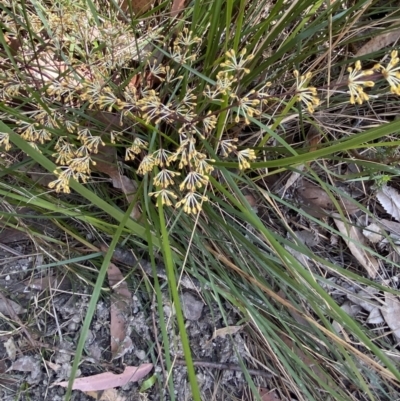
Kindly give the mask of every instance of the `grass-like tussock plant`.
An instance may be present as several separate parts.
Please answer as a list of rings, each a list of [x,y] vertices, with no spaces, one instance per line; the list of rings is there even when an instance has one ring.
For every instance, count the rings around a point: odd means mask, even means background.
[[[370,285],[383,291],[386,281],[368,279],[362,271],[340,264],[335,243],[331,254],[324,249],[314,252],[293,237],[294,227],[309,226],[329,245],[329,237],[341,235],[328,221],[307,212],[285,195],[292,183],[277,189],[275,178],[284,179],[286,172],[319,185],[330,196],[343,219],[348,215],[340,200],[345,198],[372,218],[373,213],[362,199],[357,200],[336,185],[337,180],[357,182],[377,181],[399,175],[385,159],[396,160],[398,123],[395,118],[400,94],[400,63],[397,47],[377,49],[371,54],[354,57],[353,47],[365,42],[364,31],[382,10],[378,1],[276,1],[190,2],[175,19],[170,16],[168,2],[156,4],[151,10],[135,16],[113,3],[61,0],[54,2],[5,0],[0,6],[0,144],[3,150],[2,177],[15,173],[13,180],[4,180],[0,187],[0,196],[12,205],[29,204],[50,217],[56,211],[87,225],[100,239],[114,238],[104,263],[94,257],[93,263],[101,265],[90,310],[93,314],[109,259],[118,241],[146,250],[155,266],[154,254],[160,252],[165,263],[194,400],[201,399],[179,302],[176,276],[185,270],[207,288],[206,302],[219,301],[223,318],[227,319],[222,300],[232,305],[249,325],[248,336],[261,352],[259,363],[273,372],[275,386],[284,394],[304,400],[396,399],[399,372],[387,353],[394,346],[381,331],[382,338],[345,313],[330,292],[332,276],[360,287]],[[141,205],[141,217],[135,222],[117,206],[121,204],[99,178],[96,162],[101,161],[103,148],[114,148],[120,168],[137,182],[136,202]],[[45,186],[37,185],[20,171],[20,165],[37,163],[56,176]],[[167,371],[172,369],[168,335],[164,326],[160,328]],[[388,26],[398,15],[397,7],[385,8],[377,26]],[[77,241],[88,242],[62,219],[56,223]],[[348,177],[339,168],[352,162],[361,168]],[[247,373],[246,380],[255,400],[258,396],[257,383]],[[375,249],[369,249],[384,267],[393,262]],[[163,317],[161,288],[155,283],[159,314]],[[83,331],[74,366],[78,366],[85,339]],[[174,399],[173,375],[167,377],[169,395]],[[311,267],[294,256],[299,253],[314,263]],[[80,205],[63,194],[79,193]],[[338,334],[331,326],[338,321],[344,330]],[[381,153],[379,164],[371,153]],[[310,126],[317,134],[306,134]],[[86,330],[92,316],[88,312]]]

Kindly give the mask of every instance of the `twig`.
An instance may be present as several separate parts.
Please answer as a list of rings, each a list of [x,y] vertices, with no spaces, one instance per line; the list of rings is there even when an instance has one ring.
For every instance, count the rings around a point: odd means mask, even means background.
[[[24,256],[21,253],[8,246],[4,244],[0,244],[0,248],[1,248],[10,253],[17,256]]]
[[[239,366],[234,364],[224,363],[212,362],[197,360],[193,360],[193,366],[210,368],[214,369],[225,370],[229,370],[241,372],[244,370]],[[264,377],[268,378],[272,378],[274,375],[270,373],[260,370],[254,369],[247,369],[247,372],[251,375]],[[175,360],[175,365],[186,366],[186,362],[183,360]]]

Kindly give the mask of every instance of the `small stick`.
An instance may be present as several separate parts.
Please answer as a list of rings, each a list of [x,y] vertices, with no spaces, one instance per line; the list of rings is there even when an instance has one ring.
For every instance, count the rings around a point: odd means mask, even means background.
[[[230,370],[235,371],[242,372],[242,368],[238,365],[226,363],[210,362],[206,361],[197,360],[193,361],[193,366],[203,367],[222,370]],[[259,376],[268,378],[272,378],[274,375],[270,373],[260,370],[254,369],[247,369],[247,372],[251,375],[255,376]],[[175,365],[186,366],[186,362],[183,360],[175,360]]]

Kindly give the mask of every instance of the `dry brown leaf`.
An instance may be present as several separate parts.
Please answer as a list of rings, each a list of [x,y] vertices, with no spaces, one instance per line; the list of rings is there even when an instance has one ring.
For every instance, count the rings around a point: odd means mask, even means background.
[[[127,332],[127,322],[131,312],[132,301],[133,299],[126,282],[118,267],[111,263],[110,264],[108,270],[108,278],[110,287],[112,287],[113,291],[111,298],[111,321],[110,325],[111,345],[112,359],[119,358],[132,348],[132,342]]]
[[[110,372],[103,373],[83,378],[79,378],[75,379],[72,388],[73,390],[90,391],[100,391],[122,386],[130,382],[136,382],[146,376],[153,368],[153,364],[149,363],[150,364],[143,364],[138,367],[130,366],[126,367],[123,373],[119,374],[115,374]],[[54,383],[54,385],[58,385],[62,387],[68,387],[68,381],[64,381],[62,382]]]
[[[398,236],[400,236],[400,223],[395,222],[385,219],[378,219],[379,222],[385,230],[388,230],[389,232]]]
[[[363,234],[371,243],[375,244],[381,241],[383,238],[382,232],[382,228],[375,223],[372,223],[363,229]]]
[[[321,188],[316,186],[309,183],[305,183],[296,190],[296,198],[298,202],[300,202],[302,209],[309,214],[314,217],[323,217],[328,215],[327,209],[331,207],[332,203],[327,193]]]
[[[377,308],[381,308],[382,304],[379,299],[379,290],[373,287],[368,286],[363,289],[356,294],[347,294],[347,298],[353,303],[360,306],[367,311],[370,312]]]
[[[93,398],[97,401],[125,401],[127,400],[126,396],[122,396],[124,395],[117,393],[119,392],[115,389],[108,389],[104,391],[91,391],[85,392],[85,394]]]
[[[126,249],[122,247],[117,246],[114,251],[112,257],[112,261],[113,261],[120,264],[124,264],[132,267],[138,264],[139,261],[132,250]],[[109,248],[107,245],[103,244],[100,245],[100,250],[105,253],[108,252]]]
[[[120,174],[118,168],[116,151],[114,147],[110,146],[100,146],[99,151],[96,158],[96,170],[103,173],[108,175],[112,179],[112,183],[115,188],[122,190],[126,197],[129,202],[135,201],[134,200],[137,187],[135,182],[127,177]],[[141,214],[137,203],[133,208],[131,215],[133,219],[137,220],[140,218]]]
[[[398,297],[391,293],[385,292],[385,307],[381,308],[381,312],[386,322],[391,330],[392,330],[398,341],[400,340],[400,301]]]
[[[128,14],[131,8],[135,15],[136,15],[144,13],[150,9],[153,4],[154,4],[155,0],[123,0],[121,7],[122,11],[123,11]]]
[[[37,58],[31,61],[27,69],[34,78],[43,85],[48,84],[56,80],[62,79],[70,68],[64,61],[58,61],[58,59],[52,51],[41,52],[40,58]]]
[[[347,301],[342,304],[340,308],[348,314],[349,316],[354,317],[361,311],[361,307],[359,305],[355,305],[348,301]],[[332,326],[336,333],[340,334],[343,330],[343,326],[338,322],[337,321],[333,321]]]
[[[13,301],[8,299],[3,296],[0,296],[0,313],[4,314],[6,316],[12,316],[13,313],[20,314],[26,313],[26,309],[22,308],[20,305]]]
[[[3,342],[3,345],[7,353],[8,358],[12,361],[15,361],[17,352],[17,350],[16,346],[12,337],[10,337],[7,341]]]
[[[236,334],[238,332],[243,328],[243,325],[239,326],[229,326],[225,327],[215,330],[212,337],[210,341],[215,339],[216,337],[220,337],[225,338],[225,336],[230,335]]]
[[[21,47],[21,43],[19,39],[17,38],[11,37],[6,34],[8,33],[5,33],[4,36],[5,41],[8,46],[11,53],[11,54],[15,56],[18,52]]]
[[[381,312],[379,308],[374,308],[370,313],[366,321],[367,321],[368,324],[380,324],[384,323],[384,320],[382,316]]]
[[[324,189],[309,182],[306,181],[297,189],[296,193],[298,201],[302,204],[302,209],[314,217],[321,217],[329,215],[331,211],[336,211],[336,207],[331,198]],[[353,202],[345,198],[339,199],[338,203],[344,213],[351,215],[359,210],[358,206]]]
[[[6,358],[2,358],[1,360],[0,358],[0,386],[10,386],[14,384],[19,380],[11,375],[5,373],[7,372]]]
[[[271,391],[267,389],[263,388],[260,388],[259,393],[260,393],[261,401],[279,401],[280,399],[276,391],[276,390]]]
[[[377,191],[376,196],[378,200],[387,213],[400,222],[400,196],[399,192],[395,189],[386,185],[381,188],[381,189]]]
[[[29,239],[29,235],[26,233],[20,230],[14,228],[8,227],[4,227],[2,223],[0,221],[0,243],[5,244],[9,244],[14,242],[21,241],[28,239]]]
[[[326,383],[327,383],[327,378],[323,372],[322,368],[319,365],[318,361],[312,358],[311,354],[307,354],[298,347],[292,340],[285,336],[283,336],[282,341],[297,355],[299,359],[311,369],[320,380]]]
[[[60,289],[65,291],[71,289],[71,283],[68,277],[66,276],[61,277],[56,275],[47,276],[35,279],[28,279],[23,282],[28,287],[32,289],[41,291],[47,289]]]
[[[26,372],[35,372],[40,371],[40,364],[39,360],[31,356],[23,356],[14,362],[8,370],[8,371],[13,370],[21,371]]]
[[[185,4],[185,0],[173,0],[173,2],[171,10],[171,17],[173,18],[179,14],[184,8]]]
[[[282,197],[283,197],[286,191],[297,181],[298,181],[301,176],[302,176],[301,172],[305,169],[305,165],[303,164],[304,165],[297,166],[296,171],[291,173],[285,184],[283,188],[283,192]]]
[[[54,371],[57,372],[61,369],[61,365],[54,363],[50,361],[44,360],[45,364]]]
[[[379,268],[379,264],[375,257],[368,252],[360,246],[360,244],[366,246],[365,241],[363,236],[360,230],[347,222],[345,224],[341,219],[342,217],[338,214],[333,214],[333,215],[336,226],[343,236],[343,238],[347,244],[352,254],[357,260],[366,270],[370,278],[375,278]]]
[[[358,50],[356,57],[359,57],[371,53],[375,52],[386,47],[392,43],[400,39],[400,29],[399,24],[396,20],[390,27],[397,27],[396,29],[390,32],[386,32],[377,36],[373,38]]]

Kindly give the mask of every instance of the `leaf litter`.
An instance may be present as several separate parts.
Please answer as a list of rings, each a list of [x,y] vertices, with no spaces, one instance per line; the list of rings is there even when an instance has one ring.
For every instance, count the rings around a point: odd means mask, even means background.
[[[334,221],[338,229],[341,233],[350,250],[353,255],[357,260],[366,270],[370,278],[374,279],[378,272],[379,268],[379,264],[377,260],[367,249],[367,245],[362,234],[361,230],[349,222],[344,222],[339,214],[334,214]]]
[[[127,336],[127,328],[125,322],[126,318],[129,314],[128,310],[133,305],[126,306],[128,303],[128,298],[132,299],[132,294],[125,292],[125,280],[121,274],[114,284],[109,281],[110,285],[113,289],[115,300],[111,305],[111,322],[110,326],[111,336],[111,349],[114,359],[130,351],[127,347],[122,346],[122,350],[123,354],[120,354],[121,343]],[[336,208],[331,199],[322,188],[311,188],[309,186],[300,191],[300,196],[304,201],[304,209],[311,210],[310,214],[317,208],[317,217],[327,216],[332,216],[331,212],[336,212]],[[361,252],[358,252],[351,247],[349,243],[364,240],[363,232],[349,233],[348,225],[352,225],[352,223],[346,221],[341,231],[343,236],[351,239],[347,244],[353,255],[366,270],[371,278],[376,278],[376,270],[373,262],[371,267],[371,260]],[[136,188],[130,187],[132,183],[127,177],[114,170],[110,173],[103,170],[104,173],[109,175],[115,188],[121,189],[125,194],[129,202],[133,200]],[[381,307],[387,323],[396,336],[397,328],[393,322],[389,324],[388,320],[398,312],[395,300],[387,297],[385,292],[385,297],[386,307]],[[127,6],[130,2],[135,9],[144,10],[152,1],[143,0],[133,1],[123,1],[123,8],[127,12]],[[338,205],[343,206],[348,214],[354,214],[358,209],[357,207],[351,212],[351,205],[346,205],[346,201],[340,200]],[[388,44],[387,39],[380,38],[383,45],[379,44],[378,48],[370,41],[368,51],[380,48]],[[294,175],[291,179],[285,190],[290,188],[299,177]],[[51,65],[56,68],[57,75],[61,74],[60,68],[53,63],[48,63],[48,60],[44,60],[46,65]],[[181,10],[183,2],[179,1],[174,1],[174,6],[177,5],[178,12]],[[397,219],[395,210],[389,209],[384,206],[387,212]],[[380,309],[376,306],[370,310],[371,314]],[[370,302],[364,302],[362,307],[369,308]],[[137,213],[131,217],[135,218],[140,217],[140,212],[136,211]],[[90,376],[95,383],[95,377],[100,375]],[[371,227],[367,226],[367,231],[372,231]],[[14,43],[14,49],[19,45]],[[302,351],[296,351],[300,356]],[[241,327],[232,325],[227,327]],[[317,244],[310,244],[310,246],[316,246]],[[119,294],[119,286],[122,290]],[[392,41],[397,39],[389,39]],[[338,216],[335,220],[339,220]],[[164,278],[160,274],[159,277]],[[356,294],[360,297],[360,293]],[[117,284],[120,283],[121,287]]]
[[[98,171],[108,175],[111,179],[113,187],[122,191],[125,195],[128,202],[130,203],[134,201],[137,188],[135,181],[120,173],[118,166],[116,150],[113,146],[100,146],[99,151],[95,158],[96,162],[95,168]],[[139,219],[141,215],[138,204],[135,204],[131,213],[131,217],[135,220]]]
[[[384,209],[389,214],[398,221],[400,221],[400,194],[396,189],[386,185],[384,185],[381,189],[377,191],[376,196],[379,201]]]
[[[126,282],[119,268],[111,262],[107,272],[109,284],[112,289],[111,300],[111,307],[110,311],[111,315],[110,331],[111,339],[111,347],[112,359],[119,358],[123,356],[127,352],[131,350],[132,345],[132,341],[129,336],[128,325],[129,319],[133,305],[133,297],[129,290]]]
[[[5,290],[15,288],[13,295],[25,299],[21,304],[30,303],[29,312],[35,319],[27,319],[27,315],[21,314],[20,323],[28,333],[39,330],[38,342],[27,340],[23,331],[0,337],[0,358],[4,359],[8,370],[12,366],[21,370],[11,370],[13,377],[4,373],[2,381],[16,385],[24,380],[30,383],[32,399],[61,401],[59,394],[62,387],[56,383],[67,383],[71,372],[75,345],[79,338],[80,325],[85,314],[90,297],[85,284],[79,285],[74,281],[72,286],[65,269],[54,268],[44,269],[40,266],[48,263],[46,257],[28,270],[19,269],[17,274],[11,274],[10,280],[3,282]],[[75,380],[80,388],[101,388],[125,383],[126,377],[98,376],[102,372],[118,375],[125,366],[136,369],[146,368],[152,360],[149,356],[149,344],[154,344],[154,336],[159,336],[158,317],[151,317],[151,309],[147,309],[150,304],[142,294],[135,294],[130,291],[130,278],[136,276],[152,278],[153,274],[151,264],[133,251],[117,251],[128,265],[117,261],[109,266],[107,283],[110,289],[110,296],[98,303],[85,346],[85,350]],[[185,273],[180,284],[185,290],[184,295],[194,297],[202,306],[202,312],[196,316],[192,315],[186,317],[186,325],[191,341],[191,349],[205,361],[197,361],[203,372],[202,393],[211,395],[215,389],[214,369],[222,369],[220,376],[221,390],[240,395],[246,382],[237,359],[238,354],[245,361],[247,353],[245,348],[243,326],[236,325],[240,317],[233,308],[226,323],[222,317],[219,304],[213,304],[212,309],[197,296],[202,289],[200,283],[193,284],[192,278],[186,283]],[[145,380],[132,376],[124,386],[105,390],[95,390],[91,393],[74,390],[72,400],[93,400],[122,401],[140,398],[138,385],[132,380]],[[179,400],[188,398],[189,390],[185,365],[176,365],[173,371],[175,388],[179,391]],[[174,343],[170,352],[180,358],[183,354],[182,346],[173,326],[167,328]],[[167,399],[152,383],[145,392],[149,400]],[[174,313],[173,305],[168,306],[168,291],[166,287],[163,293],[166,320]],[[158,279],[165,283],[167,279],[163,265],[156,265]],[[3,274],[13,271],[18,264],[16,259],[12,259],[10,264],[3,266]],[[0,387],[0,399],[10,401],[10,393]],[[51,351],[43,358],[38,358],[41,344]],[[9,329],[7,322],[0,319],[0,329],[4,332]],[[149,370],[161,373],[162,361]],[[250,369],[251,374],[257,376],[257,370]],[[265,380],[261,370],[259,380]],[[11,345],[6,352],[5,342]],[[215,332],[222,334],[211,338]],[[217,361],[208,366],[207,361]],[[129,253],[131,258],[123,257]],[[21,360],[25,355],[30,358]],[[126,275],[128,267],[131,273]],[[44,311],[48,317],[44,320]],[[260,381],[265,386],[268,382]]]
[[[386,278],[389,271],[387,264],[372,253],[382,254],[383,247],[391,247],[399,253],[400,233],[400,223],[384,218],[376,211],[375,215],[367,215],[361,210],[357,201],[348,197],[340,196],[336,191],[328,194],[326,190],[313,183],[300,178],[298,185],[294,190],[294,198],[306,213],[325,222],[333,221],[352,256],[363,268],[370,279],[386,286],[390,283],[396,287],[396,275],[393,282],[386,280],[382,281],[382,275]],[[396,295],[354,282],[354,287],[350,290],[341,291],[340,285],[336,293],[337,300],[342,310],[355,319],[373,327],[380,329],[381,335],[386,337],[391,334],[397,342],[400,338],[400,300]],[[400,193],[394,188],[384,184],[379,190],[375,191],[371,188],[372,195],[375,194],[377,200],[392,218],[400,222]],[[326,268],[319,263],[310,264],[310,259],[302,252],[297,252],[285,243],[285,248],[291,252],[302,265],[311,270],[317,267]],[[308,245],[298,234],[297,230],[294,235],[288,232],[287,238],[296,244],[300,242],[309,248],[318,247],[318,243]],[[343,326],[335,320],[332,325],[335,331],[347,339],[351,339],[351,333],[343,331]],[[310,228],[314,226],[322,239],[328,233],[321,226],[310,224]],[[337,238],[333,242],[333,233],[330,247],[338,245]],[[340,208],[338,213],[337,206],[333,201],[335,197]],[[331,253],[325,253],[328,259],[332,260]],[[366,187],[360,187],[364,190],[361,194],[365,193]],[[299,351],[293,350],[299,355]],[[341,282],[337,277],[336,281]]]
[[[130,366],[126,367],[123,373],[117,374],[110,372],[103,373],[83,378],[79,378],[75,379],[72,387],[74,390],[89,391],[96,391],[109,389],[123,386],[130,382],[137,382],[147,375],[153,368],[153,364],[144,364],[138,367]],[[68,380],[63,382],[56,383],[54,384],[63,387],[68,387]]]

